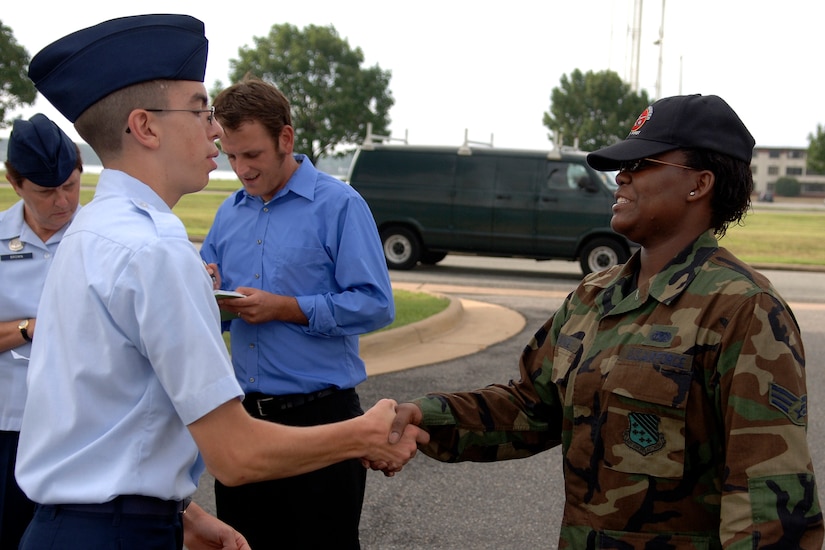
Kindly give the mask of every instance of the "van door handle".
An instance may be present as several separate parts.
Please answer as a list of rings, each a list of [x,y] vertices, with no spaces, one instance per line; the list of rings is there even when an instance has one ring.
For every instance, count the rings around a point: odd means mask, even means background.
[[[504,199],[508,200],[512,198],[512,196],[510,195],[506,195],[498,194],[500,195],[496,195],[496,199]]]
[[[541,199],[542,202],[558,202],[558,198],[556,197],[542,196]]]

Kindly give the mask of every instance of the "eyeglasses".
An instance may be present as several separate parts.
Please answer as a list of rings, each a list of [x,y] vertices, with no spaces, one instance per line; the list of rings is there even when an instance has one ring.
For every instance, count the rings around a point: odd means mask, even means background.
[[[197,114],[204,113],[210,113],[207,117],[207,121],[211,126],[213,121],[216,107],[212,106],[207,109],[144,109],[145,111],[152,112],[188,112]]]
[[[634,173],[642,170],[648,167],[652,164],[665,165],[690,170],[698,170],[695,168],[680,164],[672,163],[651,158],[643,158],[636,160],[622,163],[619,168],[619,172],[623,172]]]

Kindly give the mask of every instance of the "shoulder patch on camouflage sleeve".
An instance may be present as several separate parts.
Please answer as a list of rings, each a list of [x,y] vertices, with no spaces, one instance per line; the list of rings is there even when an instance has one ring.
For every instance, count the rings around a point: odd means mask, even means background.
[[[771,383],[769,391],[769,401],[771,405],[780,411],[790,419],[795,425],[804,425],[807,414],[807,395],[797,396],[787,389],[775,383]]]

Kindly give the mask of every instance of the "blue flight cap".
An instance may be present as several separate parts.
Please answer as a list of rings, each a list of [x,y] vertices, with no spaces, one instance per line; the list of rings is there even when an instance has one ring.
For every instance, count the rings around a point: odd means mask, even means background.
[[[72,123],[89,107],[113,92],[134,84],[158,79],[175,80],[204,81],[208,46],[203,22],[190,16],[170,14],[152,14],[116,18],[72,33],[43,48],[30,62],[28,74],[38,90]]]
[[[51,120],[44,115],[37,113],[28,120],[18,119],[14,121],[7,149],[7,162],[23,177],[43,187],[58,187],[67,181],[77,164],[77,148],[70,138]]]

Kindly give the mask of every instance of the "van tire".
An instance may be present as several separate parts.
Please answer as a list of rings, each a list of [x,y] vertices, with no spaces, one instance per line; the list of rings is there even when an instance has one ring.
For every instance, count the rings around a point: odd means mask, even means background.
[[[384,253],[387,265],[389,269],[401,270],[409,270],[416,266],[420,258],[422,246],[419,239],[415,233],[407,228],[399,226],[385,228],[380,234]]]
[[[443,252],[431,251],[427,250],[422,253],[420,259],[420,263],[427,265],[434,265],[443,260],[447,256],[447,252]]]
[[[615,240],[607,238],[596,238],[585,244],[581,251],[580,258],[580,264],[583,274],[587,275],[593,272],[598,272],[626,262],[629,258],[629,254],[622,244]]]

